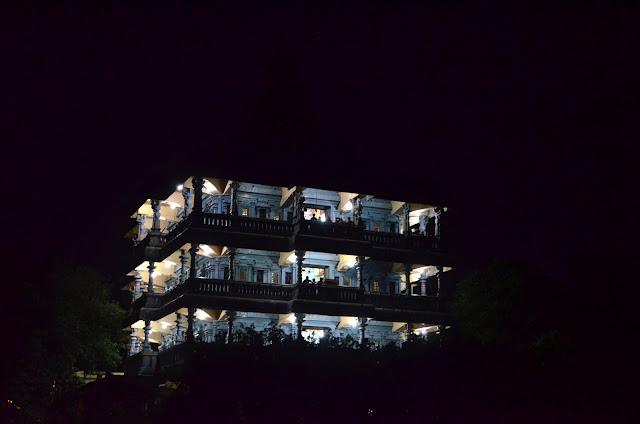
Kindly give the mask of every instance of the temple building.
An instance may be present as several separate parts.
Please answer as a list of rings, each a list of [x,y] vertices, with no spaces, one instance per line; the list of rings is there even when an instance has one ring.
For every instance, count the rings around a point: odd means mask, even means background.
[[[165,198],[149,199],[132,214],[137,224],[127,235],[134,242],[127,273],[120,288],[131,298],[130,312],[124,324],[130,333],[126,370],[128,374],[149,375],[184,360],[180,349],[190,343],[203,342],[234,343],[237,330],[251,326],[257,331],[276,326],[293,339],[319,340],[327,334],[340,337],[350,336],[364,346],[380,348],[388,344],[400,345],[412,333],[426,335],[452,323],[445,304],[455,286],[449,272],[452,263],[446,249],[446,227],[442,224],[448,208],[441,206],[382,199],[370,194],[334,191],[298,186],[284,187],[197,176],[167,190]]]

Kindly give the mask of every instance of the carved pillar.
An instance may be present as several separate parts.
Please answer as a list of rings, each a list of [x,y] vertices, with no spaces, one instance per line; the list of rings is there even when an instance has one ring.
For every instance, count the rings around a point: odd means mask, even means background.
[[[182,249],[181,251],[181,255],[179,256],[181,264],[180,284],[181,283],[183,283],[186,279],[186,267],[188,260],[188,256],[186,252],[186,250]]]
[[[437,291],[436,296],[438,296],[439,297],[441,293],[441,277],[443,272],[443,268],[442,266],[438,266],[437,269]]]
[[[149,293],[153,293],[155,292],[154,283],[154,273],[156,268],[155,264],[156,263],[151,261],[149,262],[148,271],[149,275],[148,282],[148,291]]]
[[[140,297],[144,291],[144,283],[141,274],[138,270],[136,270],[135,281],[135,291],[134,298],[136,299]]]
[[[409,224],[410,204],[411,203],[404,203],[403,208],[403,231],[406,236],[410,233]]]
[[[296,340],[301,341],[303,340],[302,335],[302,329],[304,320],[306,316],[304,313],[295,313],[296,323]]]
[[[199,215],[202,211],[202,199],[203,201],[202,190],[204,181],[202,177],[196,176],[192,178],[192,182],[194,193],[194,199],[193,212]]]
[[[184,214],[183,218],[185,218],[191,213],[192,207],[191,201],[192,199],[192,195],[190,191],[187,187],[183,187],[182,192],[182,193],[184,200]]]
[[[356,264],[355,266],[356,270],[357,284],[359,289],[364,290],[363,273],[364,261],[364,257],[360,256],[356,256]]]
[[[410,283],[411,264],[405,264],[405,270],[406,290],[406,294],[407,296],[411,296],[411,281]]]
[[[138,352],[138,340],[137,333],[135,328],[131,328],[130,339],[128,356],[132,356]]]
[[[189,248],[191,262],[190,265],[190,278],[196,278],[197,276],[197,255],[198,245],[192,243],[190,249]]]
[[[151,232],[154,233],[160,233],[160,223],[161,209],[160,202],[161,201],[152,199],[151,202],[151,208],[153,211],[153,216]]]
[[[302,220],[304,218],[303,211],[303,207],[305,199],[303,194],[303,190],[296,188],[293,195],[294,196],[293,201],[293,219],[294,221],[298,220]]]
[[[362,209],[363,211],[362,199],[359,197],[357,197],[353,199],[353,223],[356,228],[360,226],[361,225],[362,217]]]
[[[184,341],[185,339],[184,319],[182,315],[180,313],[176,313],[177,318],[175,322],[176,324],[176,343],[180,343]]]
[[[296,267],[297,265],[296,274],[296,279],[295,284],[301,284],[302,282],[302,266],[304,258],[304,256],[306,252],[301,250],[297,250],[295,251],[296,259]]]
[[[229,267],[228,280],[234,280],[234,266],[235,252],[235,248],[230,248],[229,251],[228,255],[229,263]]]
[[[150,339],[150,335],[151,329],[150,320],[145,320],[144,335],[143,353],[144,352],[150,352],[151,350]]]
[[[232,344],[233,342],[233,325],[235,321],[236,316],[236,312],[234,311],[227,311],[228,330],[226,340],[226,344]]]
[[[365,317],[359,317],[359,325],[360,335],[359,339],[360,347],[363,348],[365,347],[366,335],[365,333],[367,324],[367,318]]]
[[[230,207],[231,211],[231,215],[236,216],[238,215],[237,194],[239,184],[235,181],[234,180],[231,184],[231,203]]]
[[[195,338],[194,337],[194,320],[195,308],[191,307],[188,308],[187,323],[187,329],[186,338],[187,342],[194,342]]]
[[[443,209],[441,208],[436,208],[435,211],[435,236],[436,236],[440,237],[441,235],[442,217]]]

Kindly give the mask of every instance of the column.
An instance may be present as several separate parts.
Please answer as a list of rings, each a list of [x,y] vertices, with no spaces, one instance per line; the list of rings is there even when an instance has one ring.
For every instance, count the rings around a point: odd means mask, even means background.
[[[147,216],[141,214],[137,215],[136,220],[138,224],[138,229],[137,240],[138,242],[142,240],[146,234],[145,224],[146,222],[146,217]]]
[[[239,186],[238,182],[234,181],[231,184],[231,202],[230,209],[231,215],[236,216],[238,215],[237,198],[237,193]]]
[[[442,266],[438,266],[437,269],[437,289],[436,296],[438,296],[439,297],[441,293],[441,279],[443,272],[443,268]]]
[[[192,208],[191,199],[192,201],[192,195],[190,191],[187,187],[183,187],[182,192],[182,193],[184,200],[184,206],[183,210],[184,214],[183,219],[187,217],[191,212]]]
[[[363,348],[365,347],[366,337],[365,331],[366,331],[367,322],[367,318],[365,317],[359,317],[359,325],[360,335],[359,339],[360,347]]]
[[[427,294],[427,283],[426,285],[427,280],[425,276],[423,275],[421,275],[420,282],[421,290],[421,294],[422,296],[426,296]]]
[[[176,313],[177,318],[175,322],[176,324],[176,343],[180,343],[184,341],[185,339],[184,324],[184,320],[183,315],[179,314],[181,313]]]
[[[294,196],[293,201],[293,221],[299,220],[300,221],[304,218],[303,211],[303,206],[305,199],[303,194],[303,190],[296,188],[296,189],[293,195]]]
[[[194,199],[193,212],[197,214],[202,213],[202,190],[204,181],[202,177],[196,177],[198,176],[192,178],[192,182],[194,193]]]
[[[188,308],[187,323],[187,329],[186,338],[187,342],[194,342],[194,320],[195,308],[191,307]]]
[[[413,330],[413,324],[409,322],[407,322],[406,335],[406,341],[408,342],[410,341]]]
[[[356,272],[358,288],[364,291],[363,275],[364,257],[360,256],[356,256]]]
[[[227,311],[228,330],[226,340],[226,344],[230,344],[233,343],[233,326],[236,316],[236,312],[234,311]]]
[[[405,235],[411,234],[410,233],[409,224],[410,204],[411,203],[404,203],[403,208],[403,231]]]
[[[296,340],[301,341],[303,340],[302,335],[302,329],[304,320],[306,316],[304,313],[295,313],[296,323]]]
[[[293,284],[301,284],[303,280],[302,277],[302,266],[304,258],[304,256],[306,252],[301,250],[297,250],[295,251],[296,259],[296,263],[297,267],[296,272],[296,280]]]
[[[129,351],[128,356],[131,356],[137,353],[139,351],[137,350],[138,340],[137,333],[135,328],[131,328],[130,339]]]
[[[362,206],[361,198],[356,196],[353,200],[353,212],[352,210],[353,217],[353,221],[355,228],[359,227],[361,220],[361,215],[363,207]]]
[[[182,283],[186,280],[187,276],[186,266],[188,261],[188,256],[186,252],[186,250],[182,249],[181,251],[181,255],[179,256],[181,264],[180,284],[181,283]]]
[[[144,352],[149,352],[151,351],[150,340],[149,336],[151,331],[150,320],[145,320],[144,335],[143,353]]]
[[[435,236],[441,236],[441,222],[443,209],[439,207],[435,209]]]
[[[190,278],[196,278],[197,276],[197,255],[198,245],[192,243],[190,249],[189,248],[191,262],[190,267]]]
[[[141,274],[138,270],[136,270],[135,281],[135,290],[134,299],[136,299],[140,297],[144,291],[144,283]]]
[[[154,285],[154,273],[156,268],[155,264],[156,263],[151,261],[149,262],[148,271],[149,275],[148,282],[148,291],[149,293],[153,293],[155,292]]]
[[[229,251],[228,255],[229,263],[229,267],[228,280],[234,281],[234,264],[235,252],[235,248],[230,248]]]
[[[407,296],[411,296],[411,284],[410,282],[411,264],[405,264],[405,270],[406,290],[406,294]]]
[[[160,202],[161,201],[152,199],[151,202],[151,207],[153,212],[153,216],[151,232],[156,234],[161,232],[160,231],[160,223],[161,209]]]

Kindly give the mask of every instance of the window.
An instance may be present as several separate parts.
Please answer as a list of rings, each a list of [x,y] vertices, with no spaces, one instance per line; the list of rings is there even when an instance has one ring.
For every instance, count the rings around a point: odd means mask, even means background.
[[[267,215],[267,209],[263,208],[259,208],[261,209],[258,209],[258,214],[260,219],[266,219]]]
[[[374,281],[373,284],[373,292],[380,292],[380,283],[378,281]]]
[[[224,214],[229,214],[230,208],[230,204],[226,203],[225,203],[223,208],[224,210]]]
[[[397,233],[396,223],[395,222],[391,222],[390,224],[389,222],[389,232],[393,233]]]
[[[378,222],[374,222],[373,226],[373,230],[376,232],[379,232],[380,230],[380,223]]]
[[[285,284],[292,284],[292,273],[290,272],[286,272],[285,277]]]
[[[229,278],[229,267],[224,267],[224,269],[223,276],[224,280],[228,280]]]
[[[247,281],[247,269],[245,268],[241,268],[239,274],[239,281]]]
[[[262,270],[257,270],[256,275],[256,281],[259,282],[264,282],[264,271]]]
[[[344,278],[344,286],[351,286],[351,282],[350,278]]]
[[[274,214],[273,218],[275,221],[279,221],[280,219],[280,213],[278,212],[274,212]]]
[[[242,208],[242,216],[248,216],[249,214],[249,209],[247,208]]]
[[[277,284],[279,284],[280,283],[279,278],[279,273],[277,272],[273,272],[272,275],[272,283]]]

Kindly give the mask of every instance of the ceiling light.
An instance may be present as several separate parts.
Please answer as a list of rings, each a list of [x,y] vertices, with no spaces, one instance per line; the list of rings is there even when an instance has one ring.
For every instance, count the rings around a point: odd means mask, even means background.
[[[181,185],[183,184],[179,185],[176,187],[178,191],[182,191],[183,189],[183,185]]]
[[[290,323],[294,323],[296,320],[296,318],[294,314],[291,314],[287,319]]]
[[[353,203],[350,201],[348,201],[343,208],[344,211],[349,211],[353,209]]]

